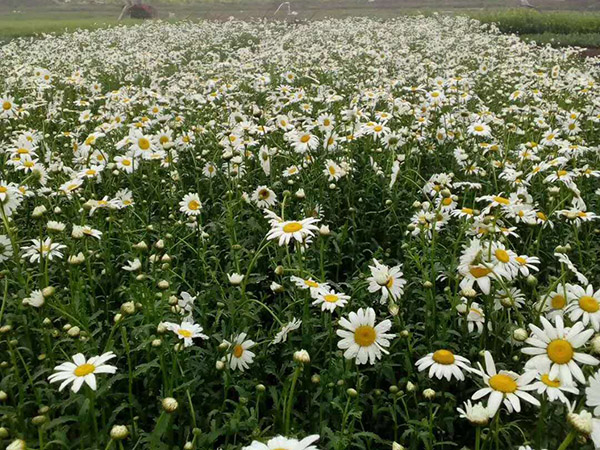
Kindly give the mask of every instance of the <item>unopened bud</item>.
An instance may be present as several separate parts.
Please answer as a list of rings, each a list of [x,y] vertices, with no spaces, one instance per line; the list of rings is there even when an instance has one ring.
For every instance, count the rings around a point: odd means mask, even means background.
[[[162,407],[164,411],[168,413],[172,413],[176,411],[178,407],[178,403],[177,400],[171,397],[167,397],[162,400]]]

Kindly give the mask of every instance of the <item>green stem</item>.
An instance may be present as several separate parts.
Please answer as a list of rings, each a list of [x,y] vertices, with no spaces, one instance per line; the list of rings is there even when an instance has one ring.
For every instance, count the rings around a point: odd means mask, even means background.
[[[571,431],[565,438],[557,450],[564,450],[568,448],[571,442],[572,442],[576,435],[574,431]]]
[[[285,419],[284,433],[286,436],[289,435],[290,426],[291,412],[293,404],[294,397],[294,393],[298,377],[302,369],[302,365],[298,365],[296,368],[293,376],[286,406]]]

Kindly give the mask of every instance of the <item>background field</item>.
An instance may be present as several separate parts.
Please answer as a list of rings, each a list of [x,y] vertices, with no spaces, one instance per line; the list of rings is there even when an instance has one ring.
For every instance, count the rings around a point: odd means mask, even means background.
[[[146,1],[157,8],[160,18],[166,20],[196,20],[200,19],[225,20],[231,16],[242,19],[257,18],[274,18],[295,20],[355,16],[391,17],[404,14],[429,14],[436,12],[447,14],[466,14],[485,22],[496,22],[503,32],[518,34],[527,40],[533,40],[541,44],[572,45],[593,48],[600,47],[600,0],[530,0],[536,9],[521,8],[519,0],[309,0],[290,2],[291,9],[296,14],[288,16],[285,6],[275,15],[280,0],[162,0],[164,1]],[[0,39],[5,40],[16,37],[45,33],[71,31],[80,28],[93,28],[116,25],[122,4],[121,0],[108,0],[92,2],[70,2],[66,4],[57,0],[0,0]],[[135,21],[125,20],[120,23],[136,23]]]

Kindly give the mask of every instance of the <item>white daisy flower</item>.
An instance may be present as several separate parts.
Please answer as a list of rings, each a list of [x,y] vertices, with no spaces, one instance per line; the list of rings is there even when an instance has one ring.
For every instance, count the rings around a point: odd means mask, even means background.
[[[404,292],[404,287],[407,281],[402,277],[401,264],[390,268],[390,267],[380,263],[375,259],[373,258],[374,266],[369,266],[372,275],[366,279],[369,283],[368,291],[372,293],[379,291],[381,291],[381,296],[380,301],[383,305],[390,298],[394,301],[401,297]]]
[[[314,236],[314,232],[318,230],[318,226],[313,225],[321,220],[311,217],[298,221],[285,221],[276,223],[272,223],[272,227],[267,236],[268,240],[278,239],[278,244],[281,246],[289,244],[292,239],[299,243],[303,243],[307,237],[311,237]]]
[[[296,439],[278,436],[271,439],[265,444],[258,441],[254,441],[248,446],[243,447],[242,450],[319,450],[313,443],[319,439],[319,435],[311,435],[299,441]]]
[[[306,279],[295,276],[291,276],[291,281],[294,282],[297,287],[301,289],[309,289],[311,297],[315,299],[317,298],[321,291],[329,289],[328,283],[323,283],[317,282],[310,278]]]
[[[31,239],[32,245],[25,247],[23,257],[28,258],[31,263],[35,262],[39,262],[41,258],[46,258],[51,261],[55,258],[62,259],[63,255],[62,250],[67,247],[59,243],[53,242],[51,238],[46,238],[45,240]]]
[[[338,342],[338,348],[345,350],[344,355],[346,359],[356,359],[356,364],[374,364],[376,360],[381,359],[381,353],[388,353],[384,348],[390,346],[390,341],[388,341],[396,335],[386,332],[391,329],[391,321],[386,319],[377,325],[375,325],[376,314],[373,308],[369,308],[365,309],[361,308],[356,312],[351,312],[348,319],[342,318],[339,323],[344,329],[337,330],[337,335],[343,339]]]
[[[245,333],[241,333],[232,339],[232,342],[226,341],[222,341],[228,346],[230,353],[224,358],[229,363],[231,370],[236,370],[238,369],[243,372],[244,370],[249,368],[249,365],[253,362],[255,355],[250,349],[257,344],[251,340],[246,340],[247,334]]]
[[[485,425],[489,422],[490,416],[488,409],[480,402],[474,404],[469,400],[463,403],[463,408],[457,408],[457,412],[459,413],[459,417],[465,419],[469,420],[473,424],[479,426]]]
[[[189,216],[196,216],[201,213],[202,205],[199,198],[198,194],[192,193],[187,193],[179,203],[180,208],[179,210]]]
[[[350,301],[350,296],[342,293],[336,293],[333,289],[329,288],[330,289],[325,289],[320,292],[312,303],[314,305],[321,305],[322,312],[327,310],[332,312],[338,307],[343,308],[347,303],[349,299]]]
[[[164,322],[163,324],[167,330],[171,331],[177,335],[179,339],[183,339],[185,348],[193,345],[193,339],[195,338],[208,339],[208,336],[202,333],[203,329],[200,325],[194,323],[188,320],[185,320],[180,324],[169,322]]]
[[[439,379],[446,378],[449,382],[453,376],[454,377],[462,382],[465,378],[461,368],[470,372],[470,361],[463,357],[453,353],[453,352],[444,348],[428,354],[417,361],[416,366],[420,373],[429,367],[428,377],[431,378],[435,377]]]
[[[503,371],[497,372],[495,364],[490,352],[486,350],[484,356],[486,368],[485,371],[479,362],[480,373],[487,387],[480,389],[473,394],[472,399],[477,400],[489,395],[487,407],[491,417],[494,417],[502,403],[511,412],[515,411],[520,412],[521,408],[520,399],[530,403],[536,406],[540,406],[539,401],[528,393],[534,387],[530,384],[537,374],[532,371],[527,371],[522,375],[509,371]]]
[[[95,374],[105,373],[114,374],[118,368],[115,366],[104,364],[117,356],[112,352],[108,352],[98,356],[91,357],[87,361],[83,354],[79,353],[72,357],[73,362],[67,361],[53,368],[57,372],[47,377],[50,383],[62,381],[58,391],[62,391],[68,385],[72,383],[71,390],[75,393],[79,391],[84,382],[95,392],[97,386]]]
[[[565,384],[570,386],[573,382],[573,377],[581,383],[585,383],[585,378],[578,364],[597,365],[600,361],[590,355],[574,351],[585,344],[593,334],[594,330],[585,330],[583,323],[579,322],[570,328],[565,328],[562,317],[556,315],[554,327],[545,317],[540,317],[543,330],[533,324],[528,325],[534,335],[524,341],[531,346],[520,350],[525,354],[534,356],[526,363],[525,368],[537,370],[539,374],[548,371],[551,380],[559,379]]]
[[[288,334],[292,331],[296,330],[301,327],[302,322],[301,320],[294,318],[291,321],[284,325],[281,329],[276,335],[270,345],[274,345],[282,342],[286,342]]]
[[[590,322],[595,331],[600,331],[600,289],[594,292],[593,285],[588,285],[585,289],[580,286],[569,284],[567,286],[567,296],[569,300],[569,304],[566,311],[572,321],[581,321],[586,327]]]
[[[557,400],[561,401],[563,403],[567,404],[568,400],[564,393],[578,394],[579,390],[573,385],[568,385],[557,378],[551,378],[548,372],[540,373],[536,371],[536,377],[538,381],[532,384],[538,394],[546,394],[549,400],[553,402]]]
[[[277,203],[277,197],[274,191],[263,185],[262,186],[258,186],[252,194],[251,198],[254,203],[260,208],[267,208],[272,206]]]

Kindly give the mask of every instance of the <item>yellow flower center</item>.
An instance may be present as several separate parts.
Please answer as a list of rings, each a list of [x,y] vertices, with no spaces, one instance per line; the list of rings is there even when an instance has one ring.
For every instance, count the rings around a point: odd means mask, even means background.
[[[558,380],[551,380],[548,374],[543,374],[541,377],[541,381],[546,385],[550,387],[556,388],[560,387],[560,381]]]
[[[7,101],[4,101],[2,105],[4,111],[8,110],[12,108],[12,106],[11,102]]]
[[[510,257],[508,253],[504,250],[499,248],[495,251],[495,255],[498,260],[503,263],[508,263],[510,259]]]
[[[594,297],[585,295],[587,296],[582,296],[579,300],[579,304],[580,308],[589,313],[593,313],[597,312],[600,308],[600,306],[598,302]]]
[[[473,215],[474,212],[473,209],[469,208],[462,208],[461,211],[462,212],[468,215]]]
[[[445,206],[447,206],[451,205],[453,200],[452,199],[451,197],[447,197],[442,200],[442,204]]]
[[[183,338],[188,338],[192,337],[192,332],[188,330],[183,329],[179,329],[177,332],[179,335],[185,337]]]
[[[394,281],[393,277],[389,276],[385,284],[385,286],[389,289],[391,289],[393,285]]]
[[[376,338],[376,333],[374,328],[368,325],[362,325],[357,328],[354,333],[354,337],[355,343],[362,347],[367,347],[371,345],[375,342]]]
[[[126,159],[125,159],[121,161],[122,165],[126,166],[130,166],[131,165],[131,161]]]
[[[510,393],[514,393],[518,388],[517,384],[510,376],[503,374],[499,374],[492,376],[489,380],[489,384],[491,388],[495,390],[506,394]]]
[[[147,138],[143,138],[143,137],[138,139],[138,145],[141,150],[148,150],[150,147],[150,142]]]
[[[562,309],[564,308],[566,304],[566,300],[564,296],[559,294],[558,294],[553,297],[551,301],[551,305],[553,309]]]
[[[473,277],[478,278],[484,277],[491,273],[491,269],[490,269],[483,267],[476,266],[472,266],[469,270],[469,271]]]
[[[305,285],[306,285],[312,288],[318,288],[319,286],[319,284],[311,280],[304,280]]]
[[[454,363],[455,359],[455,358],[452,352],[444,349],[442,349],[437,351],[433,354],[432,358],[436,363],[446,365],[450,365]]]
[[[86,363],[79,366],[74,370],[74,374],[79,377],[83,377],[94,372],[96,368],[93,364]]]
[[[377,125],[374,127],[374,131],[377,132],[381,132],[383,128],[381,125]]]
[[[558,364],[565,364],[572,360],[574,353],[573,347],[567,340],[561,339],[556,339],[551,341],[547,348],[547,354],[550,360]]]
[[[495,196],[494,199],[495,202],[505,205],[509,205],[510,203],[509,199],[507,199],[503,197],[499,196]]]
[[[195,211],[199,209],[200,208],[200,204],[199,202],[195,200],[191,200],[188,204],[188,208],[193,211]]]
[[[283,227],[283,231],[286,233],[293,233],[299,231],[303,228],[302,224],[298,222],[292,222],[287,224]]]
[[[243,347],[239,344],[238,344],[234,346],[233,350],[233,354],[236,358],[240,358],[242,355],[244,351]]]
[[[164,144],[168,142],[169,140],[170,139],[166,136],[161,136],[159,140],[161,144]]]
[[[481,125],[476,125],[474,128],[475,131],[480,132],[484,131],[484,127]]]
[[[328,169],[331,175],[335,175],[336,174],[336,170],[335,167],[331,166],[330,165]]]
[[[323,297],[323,298],[326,302],[333,303],[337,302],[338,300],[338,296],[333,294],[328,294]]]
[[[300,138],[301,143],[302,142],[303,143],[307,143],[310,139],[310,135],[306,134],[304,135]]]

